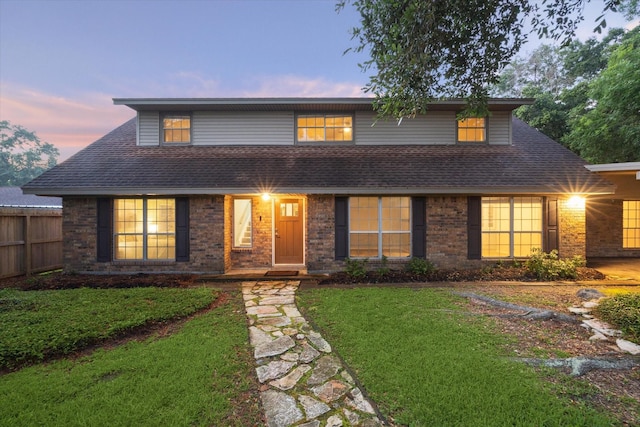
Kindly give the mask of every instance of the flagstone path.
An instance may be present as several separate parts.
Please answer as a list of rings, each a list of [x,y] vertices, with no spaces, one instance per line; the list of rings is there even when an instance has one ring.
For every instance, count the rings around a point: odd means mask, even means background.
[[[253,348],[257,366],[256,371],[261,387],[261,398],[268,427],[296,426],[301,427],[329,427],[352,426],[372,427],[385,425],[378,417],[372,404],[363,394],[338,357],[332,353],[332,347],[320,334],[313,330],[295,306],[295,294],[300,281],[250,281],[242,283],[242,291],[249,323],[250,342]]]

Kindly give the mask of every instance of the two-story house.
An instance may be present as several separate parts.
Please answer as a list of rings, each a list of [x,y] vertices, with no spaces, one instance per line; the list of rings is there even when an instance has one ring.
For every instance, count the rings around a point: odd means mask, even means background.
[[[64,262],[67,269],[82,272],[226,272],[232,270],[286,268],[317,272],[342,270],[346,258],[388,259],[390,263],[402,263],[414,257],[426,258],[442,268],[470,268],[489,261],[527,257],[533,248],[557,249],[562,257],[586,254],[584,197],[613,193],[614,185],[584,167],[585,161],[513,116],[511,111],[528,101],[509,99],[490,100],[491,115],[457,120],[463,101],[434,102],[426,114],[398,121],[377,120],[370,98],[276,98],[272,99],[114,99],[115,104],[133,108],[137,116],[22,188],[29,193],[64,197]]]

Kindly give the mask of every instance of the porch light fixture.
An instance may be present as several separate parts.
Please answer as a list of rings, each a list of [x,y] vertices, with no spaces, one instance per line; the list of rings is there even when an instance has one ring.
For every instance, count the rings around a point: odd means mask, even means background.
[[[584,209],[585,207],[585,199],[583,196],[577,195],[573,195],[568,199],[567,203],[567,207],[571,208],[572,209]]]
[[[262,196],[261,195],[263,201],[265,201],[265,202],[270,200],[271,198],[270,194],[268,193],[263,193]]]

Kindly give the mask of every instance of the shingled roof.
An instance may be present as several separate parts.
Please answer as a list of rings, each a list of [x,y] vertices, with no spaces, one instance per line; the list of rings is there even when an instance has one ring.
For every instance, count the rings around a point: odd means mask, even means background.
[[[43,174],[23,187],[24,192],[43,195],[113,195],[146,194],[184,195],[193,194],[233,194],[270,192],[276,193],[329,194],[552,194],[572,192],[587,194],[613,193],[614,185],[586,169],[584,160],[520,120],[513,118],[513,145],[403,145],[401,140],[389,145],[309,146],[208,146],[148,147],[136,145],[136,119],[127,122],[61,164]]]

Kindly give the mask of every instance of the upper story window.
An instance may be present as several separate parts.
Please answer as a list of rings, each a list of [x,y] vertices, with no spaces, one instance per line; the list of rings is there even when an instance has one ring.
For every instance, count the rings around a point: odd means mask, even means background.
[[[347,115],[314,114],[312,115],[297,115],[297,141],[302,142],[316,142],[329,141],[348,142],[353,141],[353,116],[349,114]]]
[[[172,115],[165,115],[162,119],[162,139],[164,143],[191,143],[191,118],[189,114]]]
[[[457,121],[457,142],[486,142],[486,119],[479,117],[468,117],[470,118],[462,119]]]

